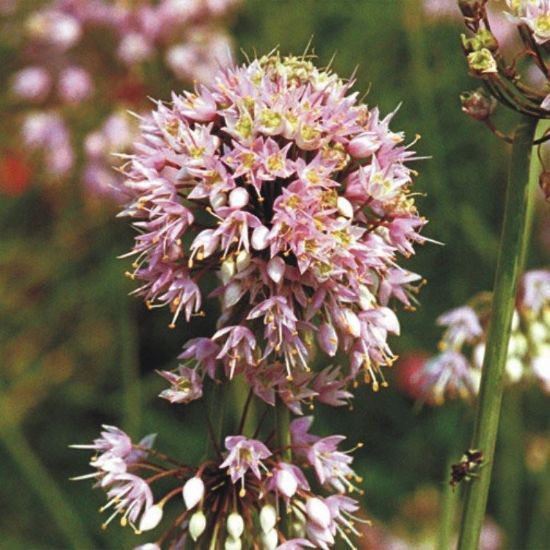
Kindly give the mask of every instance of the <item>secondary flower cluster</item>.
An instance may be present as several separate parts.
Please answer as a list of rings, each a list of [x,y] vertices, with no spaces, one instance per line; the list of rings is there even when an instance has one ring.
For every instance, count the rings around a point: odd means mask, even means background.
[[[257,541],[259,531],[263,548],[289,550],[307,547],[328,548],[334,544],[336,535],[349,542],[348,533],[360,534],[354,523],[364,521],[354,516],[359,504],[344,492],[356,489],[352,481],[358,478],[351,468],[352,459],[348,452],[338,449],[345,436],[319,437],[309,433],[312,417],[301,417],[290,424],[291,440],[290,449],[269,448],[264,442],[239,435],[225,437],[225,450],[217,459],[204,462],[197,467],[186,466],[151,449],[154,436],[150,436],[135,445],[126,433],[115,427],[105,426],[101,436],[90,445],[77,445],[73,447],[94,450],[95,454],[90,463],[95,472],[74,479],[96,478],[97,486],[107,492],[108,503],[101,510],[110,512],[104,528],[117,516],[122,526],[130,525],[137,534],[154,529],[162,522],[165,505],[170,501],[179,503],[180,511],[159,542],[146,544],[138,547],[149,550],[158,549],[164,542],[170,547],[182,547],[190,539],[197,544],[207,537],[222,542],[225,549],[249,548]],[[312,487],[304,472],[314,473],[316,489]],[[290,535],[279,528],[283,522],[289,524]],[[285,457],[291,450],[294,462],[287,462]],[[171,482],[168,489],[160,480]]]
[[[550,68],[547,63],[548,43],[550,39],[550,3],[546,0],[506,0],[506,7],[500,9],[506,16],[504,24],[498,23],[498,33],[494,27],[494,16],[488,8],[488,0],[460,0],[459,5],[466,25],[471,32],[468,36],[463,35],[462,41],[471,75],[486,82],[486,91],[495,99],[502,104],[526,115],[538,118],[548,118],[550,111],[550,97],[547,86],[550,73]],[[499,136],[509,140],[508,136],[496,129],[490,119],[494,107],[488,97],[478,94],[464,94],[463,101],[463,110],[474,118],[482,121]],[[503,55],[504,36],[510,36],[510,32],[514,33],[520,40],[511,55]],[[480,110],[480,101],[487,106]],[[502,32],[507,25],[509,32]],[[508,57],[514,61],[509,62]]]
[[[92,109],[95,123],[109,113],[118,117],[117,110],[143,108],[147,96],[157,84],[150,76],[151,70],[171,72],[176,79],[188,83],[195,81],[209,81],[220,65],[231,61],[231,46],[229,38],[220,26],[222,19],[238,4],[240,0],[171,0],[122,3],[105,0],[53,0],[25,14],[23,7],[9,16],[18,26],[25,46],[22,50],[21,69],[12,75],[11,93],[17,102],[34,106],[34,110],[27,109],[22,125],[23,138],[28,147],[43,156],[47,172],[53,177],[63,177],[71,174],[79,154],[74,145],[90,127],[82,122],[83,114]],[[115,177],[106,175],[113,158],[99,165],[96,147],[84,151],[88,165],[84,170],[84,179],[93,189],[109,193]],[[131,143],[137,139],[139,132],[135,122],[132,127]],[[102,128],[87,137],[96,139]],[[126,152],[124,147],[109,152]]]
[[[173,314],[172,327],[181,313],[187,320],[201,312],[209,274],[217,272],[220,280],[210,296],[222,298],[222,313],[213,336],[188,341],[181,357],[204,378],[245,374],[258,396],[272,403],[276,391],[286,403],[316,396],[337,403],[346,397],[345,383],[360,378],[377,390],[385,382],[381,369],[395,360],[386,338],[400,332],[397,317],[388,306],[393,297],[410,307],[420,277],[398,266],[399,257],[414,254],[414,244],[425,241],[418,233],[427,221],[418,214],[410,189],[412,172],[404,163],[414,157],[400,134],[389,130],[391,115],[384,118],[358,101],[350,86],[328,70],[318,70],[308,59],[270,55],[242,67],[223,70],[210,87],[199,86],[194,94],[174,95],[170,104],[159,103],[151,119],[142,123],[143,139],[127,170],[125,186],[132,199],[121,215],[133,218],[138,234],[131,254],[136,256],[131,277],[143,283],[137,290],[151,307],[168,305]],[[317,347],[331,358],[341,351],[348,356],[349,369],[334,368],[317,375],[309,368]]]
[[[452,310],[439,317],[438,324],[446,328],[439,345],[441,352],[424,363],[414,376],[414,381],[418,387],[420,399],[436,404],[441,404],[446,397],[458,396],[465,399],[477,394],[483,361],[491,303],[491,296],[487,294],[480,294],[471,300],[470,304]],[[506,366],[506,372],[509,383],[537,381],[546,392],[550,392],[550,270],[544,269],[527,272],[522,278],[514,316]]]

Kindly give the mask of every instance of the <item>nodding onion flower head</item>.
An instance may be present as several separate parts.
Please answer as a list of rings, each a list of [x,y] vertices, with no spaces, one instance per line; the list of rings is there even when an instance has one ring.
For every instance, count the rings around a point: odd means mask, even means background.
[[[491,304],[488,293],[480,293],[471,300],[469,304],[450,311],[440,316],[436,322],[446,329],[438,345],[442,353],[422,362],[411,376],[410,383],[416,386],[415,396],[432,404],[442,404],[446,397],[458,396],[467,399],[477,395],[485,351]],[[536,382],[544,392],[550,392],[550,269],[541,269],[525,272],[520,282],[512,324],[506,364],[506,375],[509,384]]]
[[[389,130],[392,114],[383,119],[376,108],[368,109],[351,90],[353,82],[343,80],[328,69],[318,69],[308,57],[282,57],[274,53],[239,67],[224,68],[210,86],[199,85],[193,93],[174,94],[170,103],[158,102],[151,118],[142,122],[142,139],[126,169],[125,189],[130,200],[120,215],[131,217],[138,232],[132,253],[135,257],[130,277],[141,282],[135,292],[143,296],[150,307],[168,306],[172,313],[172,328],[181,315],[187,320],[202,312],[209,275],[218,273],[218,284],[210,295],[223,301],[223,313],[212,338],[186,345],[186,364],[216,378],[222,370],[229,379],[243,372],[258,381],[253,390],[271,403],[274,391],[287,395],[286,404],[299,406],[289,398],[289,384],[299,385],[317,348],[331,357],[340,352],[348,355],[350,368],[333,372],[334,394],[325,396],[326,401],[343,402],[349,395],[343,388],[348,381],[362,380],[376,389],[385,384],[381,369],[396,360],[387,342],[388,335],[399,333],[399,324],[388,303],[394,298],[411,308],[420,277],[398,266],[400,256],[411,257],[415,245],[427,240],[418,233],[427,222],[418,213],[411,189],[415,173],[406,164],[415,158],[402,133]],[[320,384],[304,393],[309,398],[318,394]]]

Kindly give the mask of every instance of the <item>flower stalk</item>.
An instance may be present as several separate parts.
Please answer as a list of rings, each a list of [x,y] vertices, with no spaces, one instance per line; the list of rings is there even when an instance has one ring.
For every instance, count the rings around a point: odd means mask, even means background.
[[[474,550],[478,548],[478,543],[485,512],[489,488],[504,385],[504,373],[518,282],[528,241],[526,227],[530,201],[533,195],[529,191],[529,170],[532,147],[537,118],[524,118],[517,128],[514,139],[509,176],[505,211],[494,288],[494,297],[486,351],[483,362],[480,392],[471,447],[483,451],[485,466],[480,470],[479,478],[468,486],[459,540],[458,550]]]

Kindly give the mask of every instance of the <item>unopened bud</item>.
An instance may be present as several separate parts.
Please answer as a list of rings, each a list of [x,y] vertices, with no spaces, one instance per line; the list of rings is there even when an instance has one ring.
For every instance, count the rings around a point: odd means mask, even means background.
[[[185,505],[186,505],[187,509],[191,509],[195,507],[202,499],[204,495],[205,489],[204,483],[201,478],[197,477],[192,477],[184,484],[182,492]]]
[[[216,210],[226,205],[227,201],[227,195],[223,192],[219,192],[210,197],[210,201],[213,208]]]
[[[277,520],[277,513],[274,507],[268,504],[262,507],[259,517],[260,519],[260,524],[263,532],[267,534],[269,532],[275,527]]]
[[[361,324],[360,320],[356,314],[352,310],[348,309],[344,309],[342,313],[343,313],[343,324],[345,328],[349,334],[355,337],[359,337],[361,334]]]
[[[475,75],[480,76],[484,75],[497,74],[497,64],[490,50],[483,48],[479,50],[472,52],[467,56],[467,60],[470,71]]]
[[[286,269],[286,265],[283,259],[278,256],[276,256],[270,260],[267,265],[267,272],[269,276],[276,284],[280,283],[283,278]]]
[[[220,271],[223,284],[226,285],[236,272],[236,268],[234,260],[232,258],[228,258],[222,262]]]
[[[244,531],[244,521],[241,515],[235,512],[228,515],[227,522],[227,531],[230,536],[235,539],[239,539]]]
[[[470,92],[466,92],[460,95],[460,98],[462,111],[473,119],[483,121],[488,119],[493,113],[497,105],[497,100],[486,93],[484,89],[478,88],[477,90]]]
[[[229,197],[229,205],[234,208],[242,208],[248,204],[249,200],[249,194],[247,190],[242,187],[237,187],[230,192]]]
[[[224,546],[224,550],[241,550],[242,548],[242,543],[240,538],[236,538],[236,539],[230,536],[226,538]]]
[[[323,500],[316,497],[312,497],[307,500],[306,505],[306,512],[309,519],[314,523],[320,527],[324,529],[328,528],[330,526],[331,520],[330,510]]]
[[[278,545],[278,535],[276,529],[271,529],[269,532],[263,533],[261,538],[265,550],[275,550]]]
[[[478,41],[480,48],[486,48],[494,53],[499,47],[498,41],[491,31],[487,29],[480,29],[476,34],[476,38]]]
[[[253,230],[251,240],[252,247],[257,250],[262,250],[264,249],[269,245],[267,240],[269,232],[268,228],[262,225],[260,225]]]
[[[240,282],[234,281],[229,284],[225,290],[224,295],[224,306],[227,308],[234,306],[240,299],[243,293],[242,288]]]
[[[191,517],[189,523],[189,534],[195,543],[205,530],[206,526],[206,517],[202,511],[196,511]]]
[[[461,11],[464,17],[471,18],[478,18],[482,15],[482,10],[487,1],[488,0],[459,0],[458,4]]]
[[[337,208],[339,213],[343,216],[347,218],[352,218],[354,213],[352,205],[349,200],[344,197],[340,196],[337,199]]]
[[[244,270],[250,265],[251,259],[250,253],[243,249],[238,253],[236,258],[235,260],[235,264],[238,272],[240,272]]]
[[[148,531],[154,529],[160,522],[163,516],[163,509],[161,505],[157,504],[148,508],[143,514],[140,521],[139,527],[139,531]]]

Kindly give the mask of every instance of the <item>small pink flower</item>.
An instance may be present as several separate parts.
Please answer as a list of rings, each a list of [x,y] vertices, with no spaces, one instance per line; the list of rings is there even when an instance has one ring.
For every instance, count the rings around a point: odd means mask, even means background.
[[[254,475],[259,480],[262,476],[259,468],[263,466],[262,460],[268,458],[272,454],[266,446],[259,441],[247,438],[243,436],[228,436],[225,440],[225,445],[229,453],[224,461],[220,466],[221,469],[227,468],[232,482],[235,483],[241,479],[244,488],[244,477],[249,469]]]

